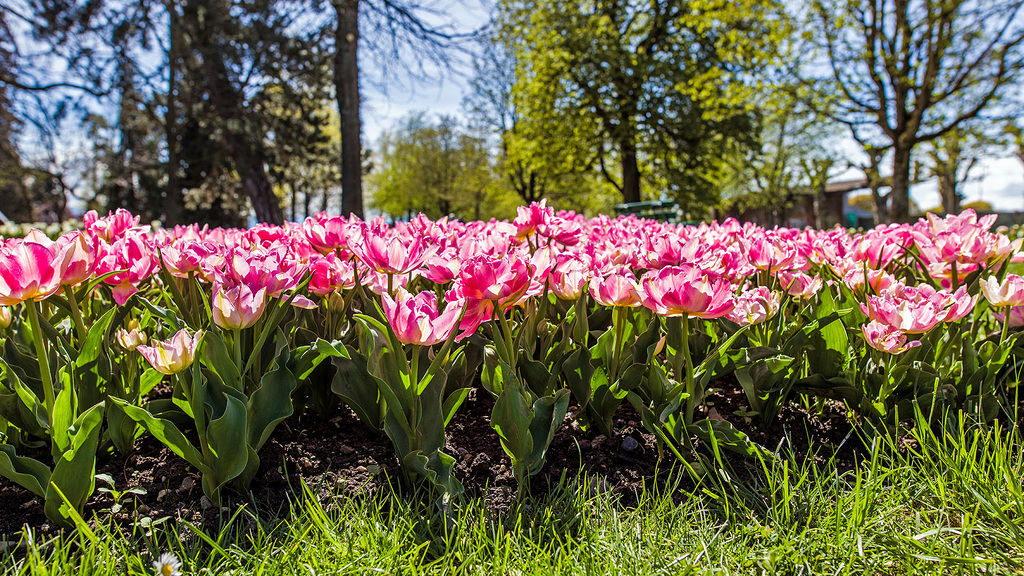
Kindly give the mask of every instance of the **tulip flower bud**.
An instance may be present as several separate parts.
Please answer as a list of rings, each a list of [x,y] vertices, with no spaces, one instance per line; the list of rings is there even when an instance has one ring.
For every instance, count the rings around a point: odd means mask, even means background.
[[[8,328],[12,322],[12,315],[9,306],[0,306],[0,330]]]
[[[246,285],[240,284],[232,288],[227,288],[219,284],[215,286],[212,304],[212,315],[214,323],[221,328],[236,330],[241,330],[252,326],[262,315],[266,306],[265,287],[254,292]]]
[[[137,346],[137,350],[144,356],[154,369],[165,375],[170,375],[183,371],[192,365],[199,344],[204,333],[200,331],[190,337],[186,330],[182,329],[178,332],[168,341],[156,341],[152,347],[143,345]]]
[[[117,341],[125,350],[134,351],[138,346],[146,344],[148,338],[145,333],[140,330],[137,321],[133,320],[129,323],[128,329],[118,329],[115,333],[115,337]]]

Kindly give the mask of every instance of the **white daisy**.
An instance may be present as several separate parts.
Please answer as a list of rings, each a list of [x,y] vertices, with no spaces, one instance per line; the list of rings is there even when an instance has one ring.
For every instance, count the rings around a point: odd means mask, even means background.
[[[181,563],[177,557],[171,553],[163,553],[153,564],[157,576],[181,576],[180,567],[181,569]]]

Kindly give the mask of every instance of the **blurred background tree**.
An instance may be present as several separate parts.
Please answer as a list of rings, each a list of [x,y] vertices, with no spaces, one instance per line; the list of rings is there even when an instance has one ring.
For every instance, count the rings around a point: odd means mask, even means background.
[[[763,223],[785,225],[813,198],[816,207],[833,181],[859,178],[881,220],[907,218],[914,211],[906,197],[912,183],[926,183],[939,191],[946,212],[962,208],[965,190],[988,174],[986,160],[1011,154],[1020,133],[1006,128],[1020,122],[1020,71],[1024,65],[1024,0],[957,0],[939,4],[926,0],[824,0],[714,3],[692,0],[588,0],[582,4],[553,0],[502,0],[493,5],[486,27],[462,23],[471,9],[434,0],[164,0],[0,0],[0,192],[6,219],[57,221],[89,208],[105,211],[122,207],[167,225],[192,222],[231,226],[302,219],[316,210],[404,218],[417,211],[463,218],[511,217],[515,205],[546,199],[553,206],[587,214],[610,213],[618,203],[661,199],[676,202],[687,220],[715,214],[756,214]],[[361,89],[384,95],[441,79],[463,85],[463,111],[439,116],[402,103],[402,119],[386,123],[377,108],[365,108]],[[383,133],[371,146],[364,145],[364,115]],[[363,211],[363,183],[370,193]]]

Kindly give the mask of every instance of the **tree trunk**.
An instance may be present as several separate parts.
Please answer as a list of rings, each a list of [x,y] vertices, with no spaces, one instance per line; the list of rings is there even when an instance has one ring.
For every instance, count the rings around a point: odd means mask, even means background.
[[[267,173],[259,136],[248,134],[245,129],[251,124],[246,116],[241,94],[230,78],[215,32],[218,18],[228,18],[227,10],[223,9],[221,14],[210,14],[211,10],[207,11],[204,18],[199,17],[198,8],[193,2],[185,6],[184,14],[197,49],[202,58],[207,91],[210,101],[223,123],[222,128],[223,139],[241,181],[243,189],[251,202],[258,221],[279,224],[284,223],[283,213]]]
[[[355,214],[360,218],[364,216],[361,182],[362,156],[358,57],[357,53],[359,36],[358,23],[359,0],[333,0],[337,18],[335,41],[334,79],[340,123],[341,147],[341,159],[342,215]]]
[[[637,159],[635,142],[631,134],[621,142],[620,147],[622,175],[622,194],[624,203],[635,203],[641,201],[640,184],[640,174]]]
[[[890,195],[891,199],[890,212],[890,221],[897,222],[908,222],[910,218],[909,209],[909,190],[911,174],[911,147],[897,140],[894,144],[893,151],[893,168]]]
[[[167,103],[165,117],[165,126],[168,154],[167,170],[168,174],[168,182],[163,201],[164,227],[174,227],[178,222],[178,211],[182,202],[179,180],[180,163],[177,136],[177,106],[176,93],[179,43],[176,7],[172,2],[167,5],[169,20],[168,81]]]
[[[960,210],[960,200],[957,188],[957,182],[955,170],[951,173],[944,167],[941,171],[937,170],[936,173],[943,211],[948,214],[959,214]]]

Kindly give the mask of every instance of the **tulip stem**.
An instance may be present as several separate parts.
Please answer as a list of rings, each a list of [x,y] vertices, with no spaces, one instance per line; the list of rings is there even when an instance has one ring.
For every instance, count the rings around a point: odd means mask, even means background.
[[[45,344],[43,337],[37,302],[30,300],[26,302],[28,311],[29,321],[32,328],[33,336],[44,394],[44,403],[48,414],[52,414],[55,401],[55,397],[52,376]]]
[[[614,384],[618,379],[618,374],[619,364],[624,346],[623,343],[623,334],[625,326],[625,314],[629,312],[629,308],[624,306],[617,306],[613,308],[613,353],[609,373],[609,381]]]
[[[515,371],[517,362],[517,351],[514,347],[511,328],[505,316],[505,311],[496,306],[497,315],[502,329],[503,335],[507,348],[507,352],[509,356],[508,360],[511,368]]]
[[[1005,310],[1002,325],[1000,341],[1000,345],[1004,344],[1006,340],[1009,325],[1010,309],[1008,306]]]
[[[695,394],[695,383],[693,367],[689,345],[689,319],[687,314],[683,314],[681,321],[682,333],[681,352],[685,365],[684,374],[687,397],[685,407],[685,423],[688,425],[692,424],[694,411],[697,400],[694,396]]]
[[[85,340],[87,333],[79,306],[74,292],[71,286],[64,286],[64,291],[72,311],[72,317],[79,340],[80,347]]]
[[[242,334],[241,330],[234,330],[232,336],[233,349],[235,364],[241,372],[244,368],[242,361]],[[239,376],[244,380],[245,374],[240,372]]]

